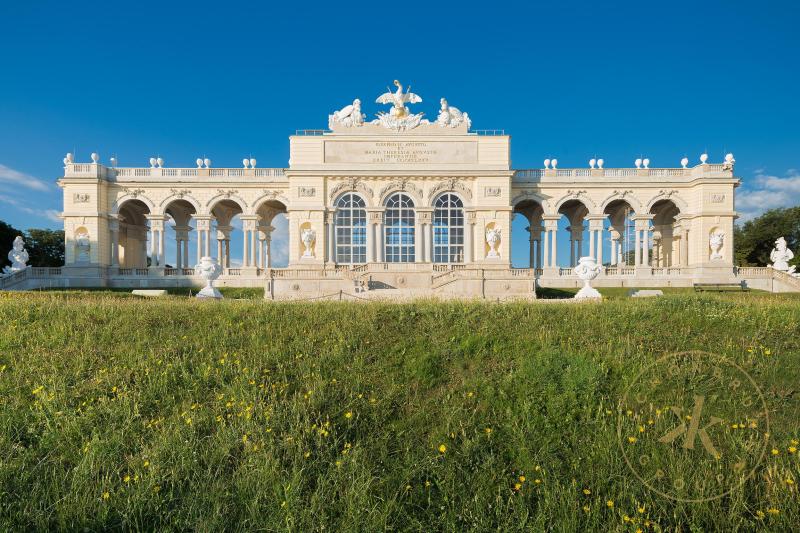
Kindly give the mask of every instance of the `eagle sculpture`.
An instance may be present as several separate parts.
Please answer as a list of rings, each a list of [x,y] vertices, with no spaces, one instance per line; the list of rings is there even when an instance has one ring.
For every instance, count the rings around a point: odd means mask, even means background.
[[[423,100],[416,94],[410,92],[410,86],[405,93],[402,85],[398,80],[394,80],[393,84],[398,88],[393,92],[387,87],[387,92],[377,98],[376,103],[383,104],[390,104],[393,106],[390,111],[390,116],[397,118],[402,118],[408,115],[409,111],[405,104],[408,103],[419,103]]]

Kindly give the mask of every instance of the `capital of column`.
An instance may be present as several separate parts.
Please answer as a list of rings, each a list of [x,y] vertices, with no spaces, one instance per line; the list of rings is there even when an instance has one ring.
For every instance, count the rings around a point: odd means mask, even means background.
[[[145,217],[150,223],[150,228],[152,229],[159,230],[163,231],[164,227],[164,222],[168,220],[168,216],[162,215],[146,214]]]
[[[370,224],[379,224],[383,222],[384,209],[367,209],[368,215],[368,220]]]
[[[545,229],[552,231],[553,230],[557,230],[558,224],[561,218],[561,215],[543,215],[542,218]]]
[[[417,212],[418,222],[425,224],[429,224],[432,222],[433,208],[418,208]]]
[[[603,230],[605,221],[609,216],[604,214],[602,215],[592,215],[587,218],[589,222],[589,230]]]
[[[335,222],[335,218],[337,210],[337,208],[336,207],[332,207],[324,211],[323,215],[324,219],[324,223],[328,224],[332,224]]]
[[[473,225],[477,223],[477,212],[474,210],[467,210],[466,213],[466,219],[467,223]]]
[[[271,241],[271,233],[276,229],[270,225],[259,225],[257,233],[259,240],[264,241]]]
[[[193,219],[196,223],[196,228],[199,230],[209,230],[212,222],[216,220],[213,215],[193,215]]]

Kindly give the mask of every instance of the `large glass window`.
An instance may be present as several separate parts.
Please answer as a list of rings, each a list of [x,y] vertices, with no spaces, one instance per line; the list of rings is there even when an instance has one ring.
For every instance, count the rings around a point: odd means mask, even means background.
[[[446,193],[438,197],[434,205],[433,222],[433,263],[462,263],[464,259],[464,216],[463,203],[459,197],[451,193]]]
[[[415,261],[415,213],[413,200],[406,193],[395,193],[387,199],[384,217],[385,247],[385,262],[393,262],[406,263]]]
[[[354,264],[366,262],[367,215],[364,200],[358,195],[354,193],[344,193],[336,202],[335,228],[336,240],[336,262],[342,264]]]

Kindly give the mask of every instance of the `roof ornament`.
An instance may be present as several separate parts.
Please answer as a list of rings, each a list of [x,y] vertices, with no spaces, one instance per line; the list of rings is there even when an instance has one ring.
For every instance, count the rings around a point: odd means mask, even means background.
[[[376,99],[376,103],[383,104],[389,104],[392,106],[388,113],[384,112],[379,112],[376,119],[372,123],[381,125],[388,129],[395,131],[405,131],[415,128],[421,124],[428,124],[429,120],[423,120],[424,113],[415,114],[411,114],[406,104],[422,103],[422,98],[416,94],[410,91],[410,85],[406,91],[399,80],[394,80],[393,84],[398,88],[393,92],[387,86],[387,92],[381,95]]]

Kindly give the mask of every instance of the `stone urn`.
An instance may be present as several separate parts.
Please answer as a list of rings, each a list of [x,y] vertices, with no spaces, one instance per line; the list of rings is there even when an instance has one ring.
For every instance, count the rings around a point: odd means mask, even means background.
[[[580,257],[578,264],[574,267],[573,271],[577,277],[583,281],[584,285],[575,296],[576,299],[583,299],[592,298],[597,299],[602,298],[601,294],[589,284],[598,276],[602,268],[601,266],[597,264],[594,258],[589,256]]]
[[[217,279],[222,273],[222,268],[216,259],[208,256],[201,257],[200,263],[195,266],[195,273],[206,280],[206,286],[196,294],[196,298],[210,298],[221,299],[223,297],[219,290],[213,286],[213,281]]]
[[[316,234],[313,229],[307,228],[302,231],[301,235],[301,239],[304,245],[305,249],[302,258],[313,258],[314,256],[312,247],[316,239]]]
[[[486,241],[489,247],[489,251],[487,254],[487,259],[495,259],[500,257],[500,256],[497,250],[497,247],[500,241],[501,235],[501,229],[497,228],[491,228],[486,230]]]
[[[21,236],[17,236],[14,240],[11,249],[8,254],[8,260],[13,264],[9,267],[5,267],[3,273],[10,274],[27,269],[26,263],[29,259],[29,255],[24,246],[25,244],[23,239]]]

